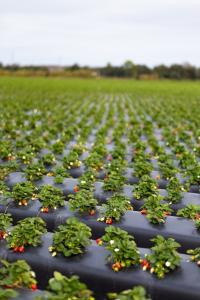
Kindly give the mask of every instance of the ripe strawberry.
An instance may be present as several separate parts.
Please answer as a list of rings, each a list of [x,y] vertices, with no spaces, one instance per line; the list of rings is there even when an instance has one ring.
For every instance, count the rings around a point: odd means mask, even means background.
[[[96,242],[100,247],[103,243],[103,242],[99,237],[97,240],[96,238]]]
[[[79,188],[76,184],[74,187],[74,191],[75,193],[79,191]]]
[[[19,247],[15,246],[14,248],[13,246],[13,251],[16,252],[20,251],[19,250]]]
[[[116,272],[117,272],[122,269],[122,267],[121,263],[117,262],[113,264],[112,265],[112,269]]]
[[[113,223],[112,218],[107,218],[106,220],[106,224],[111,225]]]
[[[89,215],[91,216],[95,215],[96,211],[93,209],[89,211]]]
[[[49,212],[49,208],[47,207],[43,207],[45,208],[41,208],[41,212],[48,213]]]
[[[139,212],[141,212],[141,214],[146,215],[147,214],[147,210],[145,209],[143,209]]]
[[[32,284],[31,286],[31,290],[34,291],[38,290],[37,289],[37,285],[36,284]]]
[[[170,214],[170,212],[164,212],[163,215],[165,216],[169,216]]]
[[[141,259],[141,264],[143,268],[143,270],[147,271],[145,270],[149,269],[151,268],[149,267],[151,267],[149,262],[145,259],[143,259],[142,261]]]
[[[23,253],[25,249],[23,245],[19,247],[18,248],[18,252]]]
[[[3,240],[5,236],[6,234],[6,233],[2,231],[0,231],[0,241],[2,238]]]
[[[6,289],[13,288],[13,286],[11,285],[4,285],[3,287]]]
[[[196,213],[194,218],[196,219],[194,220],[199,220],[200,218],[200,214],[198,213]]]

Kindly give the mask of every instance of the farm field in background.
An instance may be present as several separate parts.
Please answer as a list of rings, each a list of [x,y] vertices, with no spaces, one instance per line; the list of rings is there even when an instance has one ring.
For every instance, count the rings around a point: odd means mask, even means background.
[[[142,81],[111,79],[61,79],[0,77],[0,258],[4,260],[0,273],[0,299],[23,299],[52,300],[79,299],[83,300],[102,299],[138,300],[199,299],[200,291],[200,140],[200,86],[198,82],[180,81]]]

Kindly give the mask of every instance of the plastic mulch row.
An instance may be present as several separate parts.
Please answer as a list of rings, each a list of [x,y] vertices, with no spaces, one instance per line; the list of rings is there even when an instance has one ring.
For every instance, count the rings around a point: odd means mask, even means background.
[[[116,273],[112,271],[111,267],[106,260],[108,253],[102,246],[98,246],[94,243],[90,246],[89,246],[84,254],[68,258],[59,255],[56,257],[52,257],[47,248],[51,245],[52,239],[52,234],[49,233],[44,236],[42,245],[36,248],[27,248],[24,254],[13,253],[11,250],[6,249],[4,241],[0,243],[0,256],[5,259],[11,262],[20,259],[25,259],[31,266],[36,273],[39,284],[39,288],[43,289],[47,286],[48,280],[53,275],[53,271],[56,270],[67,276],[71,276],[73,274],[77,274],[83,282],[87,284],[89,288],[93,290],[97,299],[104,299],[107,292],[117,291],[118,292],[136,285],[143,285],[154,300],[162,299],[167,300],[169,299],[174,300],[179,298],[183,300],[193,299],[194,300],[199,299],[200,290],[199,279],[199,270],[196,264],[189,261],[189,256],[185,255],[181,255],[181,266],[174,271],[170,272],[163,280],[158,279],[153,275],[148,272],[144,272],[140,267],[133,267],[123,271]],[[139,248],[141,254],[149,253],[149,250],[144,248]]]

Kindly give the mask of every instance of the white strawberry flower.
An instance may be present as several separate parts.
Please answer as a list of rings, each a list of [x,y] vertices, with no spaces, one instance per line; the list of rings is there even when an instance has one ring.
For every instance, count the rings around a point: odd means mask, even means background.
[[[31,276],[35,278],[36,276],[35,272],[33,271],[31,271]]]
[[[164,264],[168,267],[170,267],[171,263],[171,262],[168,261]]]

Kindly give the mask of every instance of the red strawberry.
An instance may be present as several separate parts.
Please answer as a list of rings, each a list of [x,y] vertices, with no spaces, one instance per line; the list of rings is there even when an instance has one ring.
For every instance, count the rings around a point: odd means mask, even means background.
[[[47,207],[43,207],[45,208],[41,208],[41,212],[46,213],[48,213],[49,212],[49,208]]]
[[[91,216],[95,215],[96,211],[93,209],[89,211],[89,215]]]
[[[32,284],[31,286],[31,290],[34,291],[38,290],[37,289],[37,285],[36,284]]]
[[[5,233],[6,232],[0,231],[0,239],[4,239]]]
[[[112,222],[112,218],[107,218],[106,220],[106,224],[111,225],[113,221]]]
[[[141,212],[141,214],[146,215],[147,214],[147,210],[146,209],[142,209]]]
[[[165,216],[169,216],[170,214],[170,212],[164,212],[163,216],[164,215]]]
[[[15,246],[14,248],[13,246],[13,251],[16,252],[20,251],[19,250],[19,247]]]
[[[116,272],[118,272],[121,268],[122,270],[122,266],[121,263],[117,262],[113,264],[112,265],[112,269]]]
[[[144,258],[141,262],[141,264],[143,268],[143,270],[146,270],[150,268],[150,263],[145,259]]]
[[[76,184],[74,187],[74,191],[75,193],[79,191],[79,188]]]
[[[96,243],[100,246],[101,246],[103,242],[102,241],[99,237],[97,240],[96,238]]]
[[[196,213],[195,216],[195,220],[199,220],[200,218],[200,214],[198,213]]]
[[[25,249],[23,245],[18,248],[18,252],[23,253]]]

